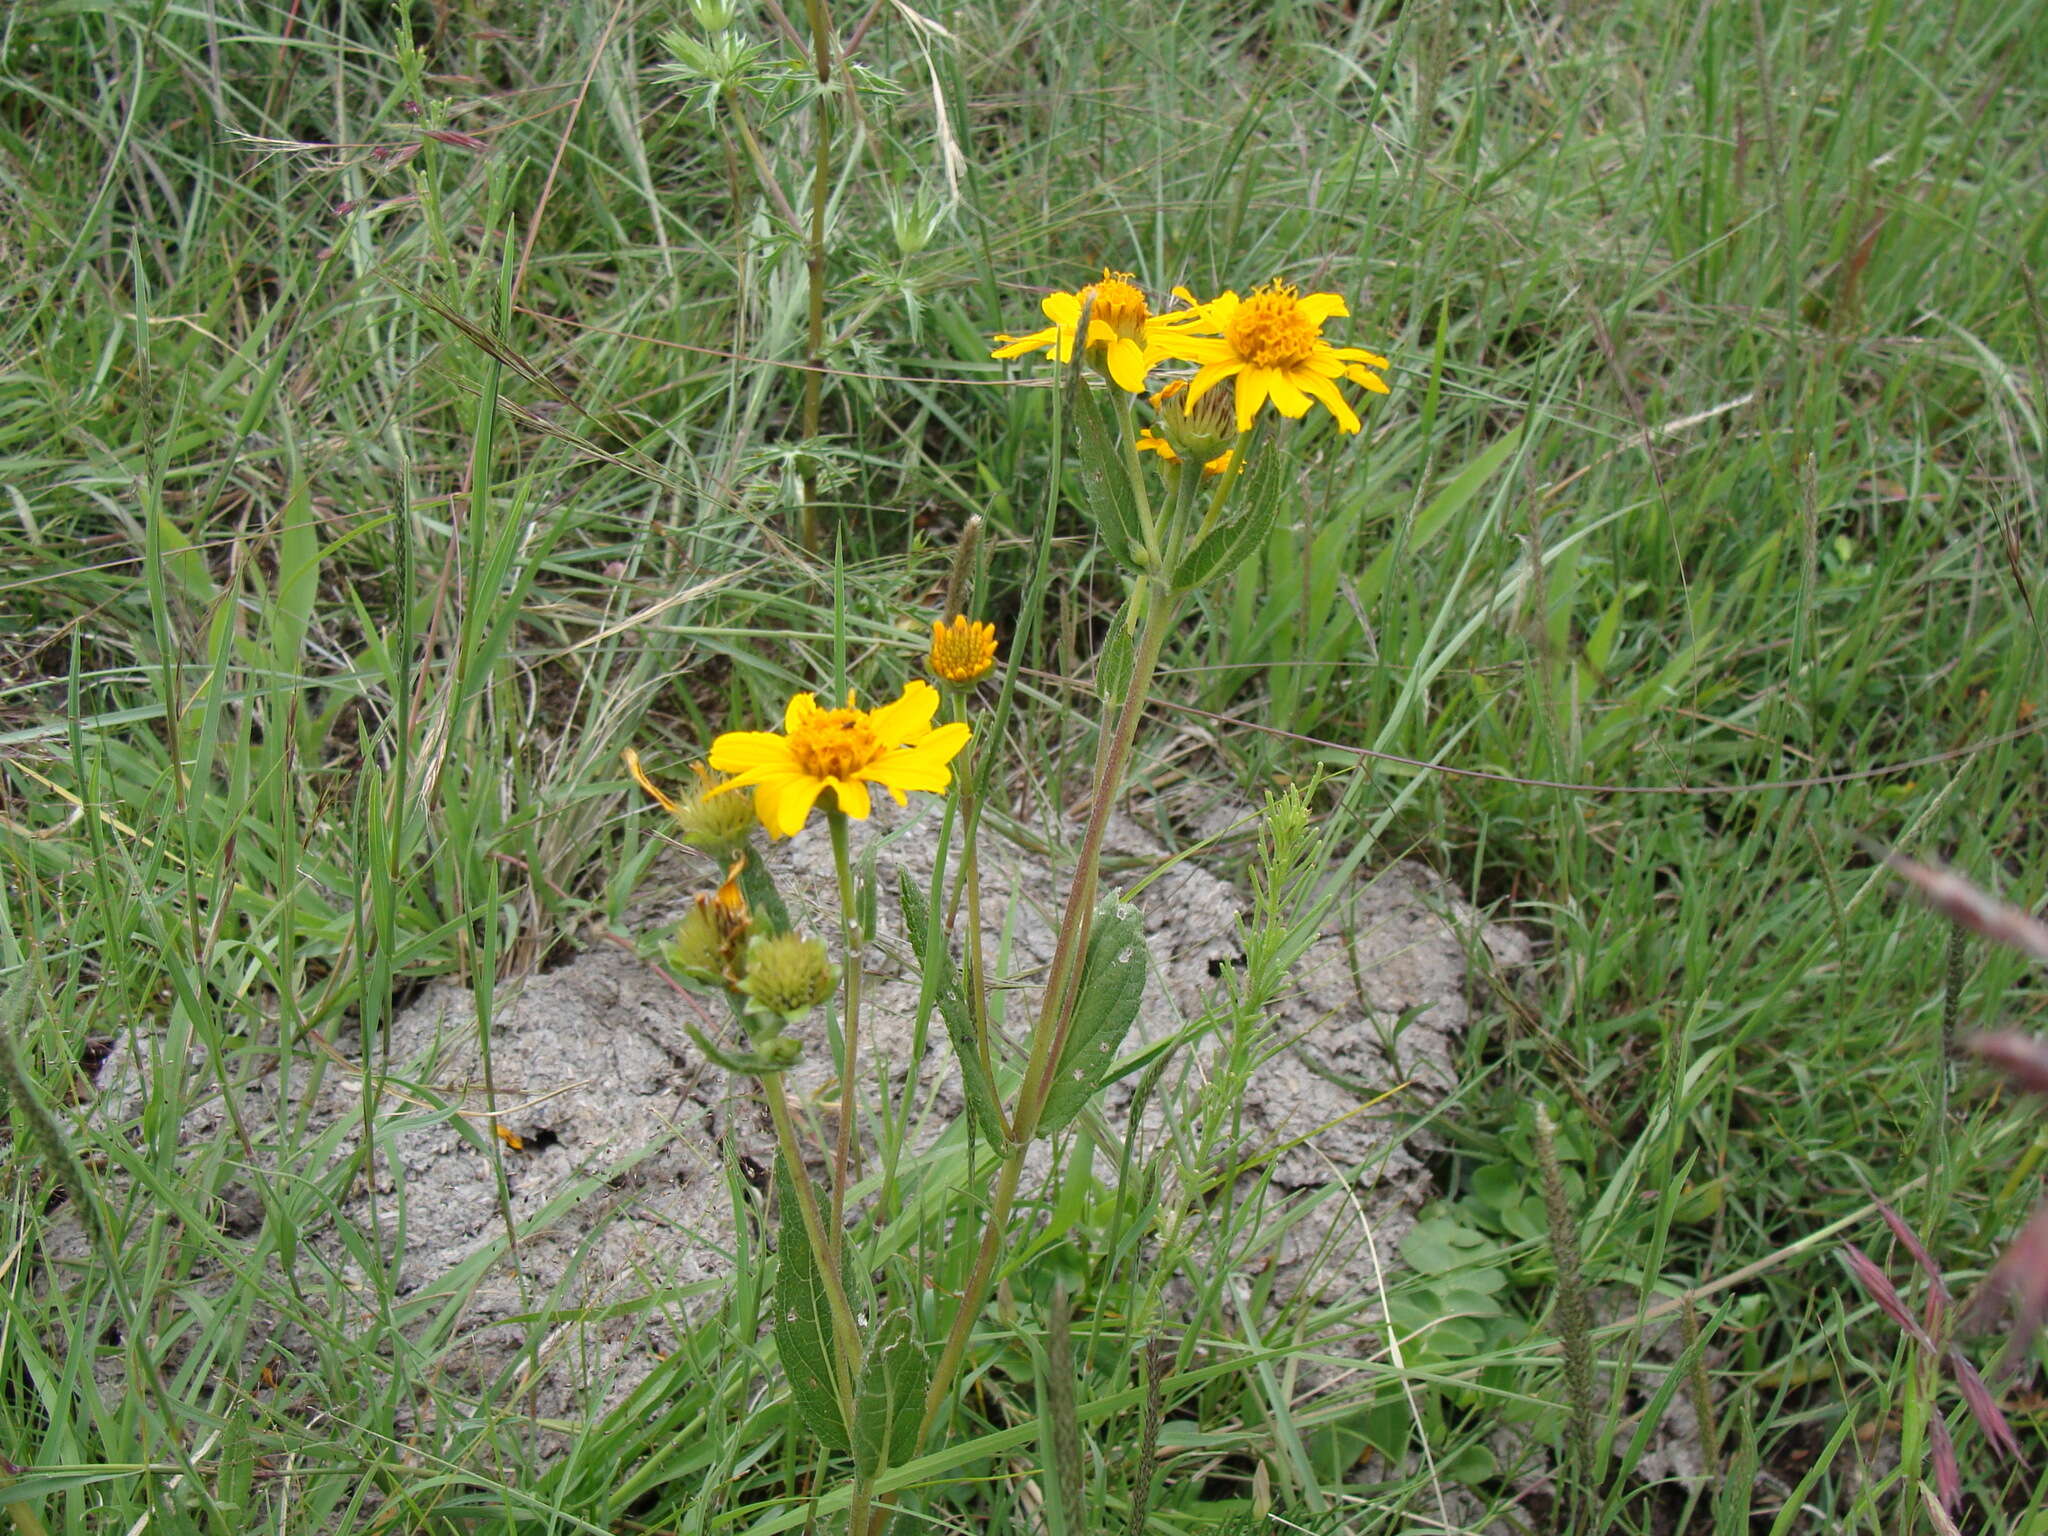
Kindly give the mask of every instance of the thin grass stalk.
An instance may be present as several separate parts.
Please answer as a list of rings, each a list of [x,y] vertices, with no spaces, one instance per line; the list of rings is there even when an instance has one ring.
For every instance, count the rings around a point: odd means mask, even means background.
[[[1055,1287],[1046,1333],[1045,1411],[1050,1422],[1053,1484],[1067,1536],[1089,1536],[1084,1497],[1084,1450],[1076,1403],[1076,1374],[1071,1327],[1071,1299],[1063,1286]]]
[[[814,118],[814,160],[806,259],[808,283],[807,367],[804,379],[802,409],[805,440],[814,442],[820,433],[827,258],[826,219],[831,177],[833,120],[831,108],[831,22],[826,0],[806,0],[817,78]],[[806,550],[815,553],[819,546],[815,470],[807,456],[802,475],[802,541]]]
[[[1127,1525],[1127,1536],[1143,1536],[1152,1495],[1159,1434],[1163,1420],[1164,1380],[1173,1352],[1161,1339],[1150,1340],[1140,1358],[1145,1392],[1138,1453],[1130,1493],[1130,1515]]]

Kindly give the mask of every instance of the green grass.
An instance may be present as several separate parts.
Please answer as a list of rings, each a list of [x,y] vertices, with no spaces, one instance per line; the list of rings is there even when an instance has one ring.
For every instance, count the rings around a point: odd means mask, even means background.
[[[2042,902],[2042,460],[2047,451],[2048,27],[2028,5],[1596,7],[974,4],[880,14],[861,42],[863,140],[835,166],[822,439],[800,444],[803,247],[761,193],[727,119],[684,105],[657,39],[688,13],[628,5],[414,7],[417,51],[383,5],[111,2],[14,7],[0,25],[0,969],[27,992],[6,1026],[30,1079],[0,1160],[0,1455],[24,1470],[0,1495],[16,1530],[766,1531],[802,1528],[806,1450],[786,1436],[751,1267],[624,1412],[573,1426],[562,1458],[442,1378],[455,1291],[401,1300],[375,1234],[358,1233],[364,1290],[306,1259],[362,1168],[291,1116],[267,1149],[254,1235],[225,1239],[207,1209],[253,1162],[236,1089],[281,1062],[288,1097],[343,1068],[320,1049],[440,975],[488,995],[624,906],[652,832],[616,766],[623,745],[682,753],[845,665],[874,692],[907,674],[960,521],[989,519],[990,615],[1012,630],[1055,463],[1050,390],[1010,386],[984,340],[1107,263],[1206,292],[1281,275],[1351,299],[1350,339],[1390,355],[1394,389],[1352,441],[1316,425],[1300,510],[1168,648],[1157,720],[1206,732],[1141,741],[1138,800],[1180,774],[1219,794],[1325,769],[1369,774],[1336,838],[1417,853],[1544,946],[1537,976],[1503,986],[1466,1042],[1467,1089],[1438,1123],[1444,1221],[1504,1309],[1324,1397],[1299,1394],[1284,1330],[1249,1371],[1247,1321],[1220,1290],[1201,1296],[1164,1437],[1185,1452],[1153,1499],[1155,1533],[1213,1524],[1263,1461],[1283,1501],[1357,1531],[1544,1520],[1485,1431],[1562,1403],[1528,1106],[1559,1119],[1602,1319],[1741,1273],[1699,1303],[1725,1464],[1761,1463],[1747,1504],[1605,1469],[1590,1517],[1610,1530],[1931,1530],[1916,1484],[1891,1473],[1913,1362],[1833,1256],[1850,1239],[1908,1278],[1866,1201],[1892,1198],[1960,1284],[1984,1269],[2037,1193],[2038,1124],[1968,1067],[1945,1119],[1939,1040],[1950,935],[1873,866],[1867,841],[1940,857],[2023,906]],[[1033,1356],[1046,1297],[1025,1296],[967,1430],[914,1468],[939,1529],[1033,1529],[1018,1470],[1039,1456]],[[1045,761],[1120,591],[1071,509],[1019,706],[1020,816],[1075,792]],[[1074,1331],[1092,1500],[1122,1530],[1142,1346],[1106,1320],[1157,1276],[1138,1263],[1107,1278]],[[2029,1465],[1997,1462],[1948,1393],[1971,1508],[1994,1529],[2048,1497],[2041,1410],[2007,1401]],[[80,1054],[102,1038],[152,1040],[149,1101],[133,1123],[86,1119],[73,1086]],[[1671,1360],[1623,1324],[1601,1334],[1603,1440],[1627,1447]],[[1964,1024],[2042,1025],[2039,977],[1971,943],[1959,996]],[[789,201],[808,197],[810,111],[771,81],[751,120]],[[306,1330],[285,1392],[246,1380],[244,1342],[269,1317]],[[1395,1318],[1441,1316],[1450,1270],[1393,1276]],[[795,536],[808,467],[848,593]],[[1285,1213],[1259,1200],[1231,1209],[1229,1241],[1255,1251]],[[180,1147],[184,1114],[227,1105],[217,1143]],[[1112,1202],[1087,1217],[1103,1241],[1158,1212]],[[1360,1448],[1423,1442],[1431,1459],[1348,1467]],[[921,245],[891,228],[916,207],[944,210]]]

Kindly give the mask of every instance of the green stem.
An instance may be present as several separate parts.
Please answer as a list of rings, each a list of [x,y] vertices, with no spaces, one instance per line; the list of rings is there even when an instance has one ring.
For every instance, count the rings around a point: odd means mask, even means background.
[[[1025,1147],[1020,1145],[1008,1156],[1002,1166],[973,1267],[927,1391],[916,1442],[922,1448],[960,1370],[969,1336],[984,1302],[1024,1166]]]
[[[1132,396],[1112,382],[1110,391],[1120,428],[1120,443],[1125,469],[1140,522],[1146,555],[1157,569],[1163,557],[1151,511],[1149,496],[1136,447],[1137,429]]]
[[[839,1111],[831,1187],[833,1245],[829,1256],[836,1265],[843,1233],[844,1203],[852,1157],[858,1098],[859,1022],[864,937],[855,918],[856,906],[845,813],[835,807],[826,811],[840,900],[843,984],[843,1054],[839,1066]]]
[[[1092,925],[1102,843],[1120,789],[1127,760],[1148,696],[1153,673],[1178,602],[1162,579],[1143,577],[1145,617],[1134,659],[1132,675],[1108,747],[1099,757],[1086,827],[1032,1041],[1031,1051],[1012,1124],[1015,1139],[1027,1143],[1036,1129],[1072,1019],[1081,966]]]
[[[1074,986],[1090,931],[1102,843],[1175,604],[1163,583],[1150,578],[1145,625],[1137,649],[1132,676],[1107,749],[1099,755],[1090,813],[1032,1043],[1032,1051],[1012,1123],[1013,1149],[1003,1163],[983,1227],[977,1256],[929,1386],[917,1441],[922,1447],[959,1373],[970,1334],[985,1302],[1020,1181],[1027,1149],[1048,1093],[1072,1011]]]

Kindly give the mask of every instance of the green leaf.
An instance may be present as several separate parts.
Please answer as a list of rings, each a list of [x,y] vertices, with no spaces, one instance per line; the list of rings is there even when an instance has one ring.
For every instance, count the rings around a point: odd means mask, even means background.
[[[774,1295],[774,1340],[800,1416],[828,1449],[843,1451],[851,1448],[837,1384],[838,1359],[827,1287],[803,1220],[791,1171],[779,1153],[775,1165],[778,1219],[778,1248]]]
[[[1213,577],[1233,570],[1262,545],[1273,525],[1282,500],[1281,455],[1268,452],[1256,468],[1243,474],[1231,494],[1245,497],[1245,506],[1238,516],[1211,531],[1180,562],[1173,573],[1172,586],[1176,592],[1188,591]]]
[[[1135,662],[1132,634],[1136,617],[1134,606],[1137,599],[1134,594],[1119,610],[1097,663],[1095,685],[1099,700],[1106,709],[1120,705],[1131,680]]]
[[[788,912],[765,862],[754,849],[748,848],[739,879],[740,887],[751,913],[772,932],[789,932],[793,927]]]
[[[957,985],[949,955],[938,945],[936,967],[928,956],[933,937],[928,901],[906,870],[898,870],[898,891],[905,927],[922,974],[926,978],[958,1062],[967,1110],[978,1133],[994,1147],[1006,1146],[1008,1137],[995,1088],[984,1066],[967,1007]]]
[[[1082,475],[1089,508],[1098,531],[1113,558],[1126,567],[1134,566],[1133,551],[1142,544],[1142,535],[1126,467],[1121,456],[1116,423],[1097,394],[1084,385],[1074,390],[1072,413],[1079,430]]]
[[[1136,907],[1112,898],[1098,907],[1086,955],[1072,1022],[1038,1127],[1039,1135],[1052,1136],[1072,1122],[1102,1085],[1137,1014],[1149,968],[1140,912]]]
[[[916,1437],[930,1375],[930,1359],[908,1313],[900,1310],[888,1314],[877,1327],[867,1349],[857,1395],[852,1449],[860,1472],[871,1481],[891,1466],[903,1465],[917,1454]]]

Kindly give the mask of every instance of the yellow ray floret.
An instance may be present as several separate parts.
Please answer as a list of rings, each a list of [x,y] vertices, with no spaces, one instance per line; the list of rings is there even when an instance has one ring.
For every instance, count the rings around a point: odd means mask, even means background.
[[[1134,445],[1138,451],[1155,453],[1169,463],[1181,463],[1180,456],[1169,442],[1149,427],[1141,428]],[[1235,450],[1225,449],[1221,454],[1207,460],[1202,467],[1205,475],[1218,476],[1228,471]]]
[[[1316,402],[1326,406],[1344,432],[1359,432],[1361,421],[1335,385],[1344,377],[1374,393],[1385,394],[1389,389],[1377,371],[1388,367],[1387,359],[1359,348],[1333,346],[1320,335],[1324,322],[1350,313],[1338,294],[1300,295],[1293,286],[1274,281],[1243,299],[1229,291],[1201,309],[1201,318],[1161,335],[1157,351],[1164,356],[1200,365],[1185,395],[1188,408],[1224,379],[1234,379],[1238,431],[1248,431],[1260,407],[1269,400],[1285,416],[1299,418]]]
[[[830,789],[837,809],[856,819],[865,819],[872,810],[868,784],[880,785],[901,805],[910,791],[941,793],[951,784],[950,760],[967,744],[971,730],[962,722],[933,727],[940,696],[930,684],[913,679],[897,701],[866,712],[856,707],[850,691],[845,708],[824,709],[809,692],[795,695],[787,706],[783,732],[729,732],[714,740],[709,760],[714,769],[734,776],[711,795],[752,787],[757,816],[773,836],[788,837],[800,831],[821,795]]]

